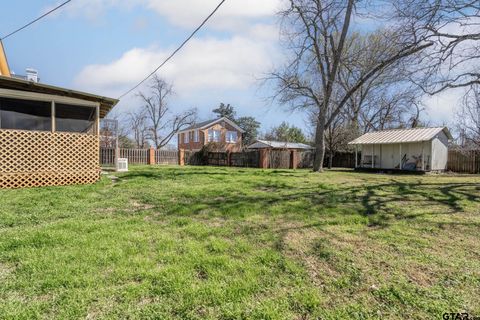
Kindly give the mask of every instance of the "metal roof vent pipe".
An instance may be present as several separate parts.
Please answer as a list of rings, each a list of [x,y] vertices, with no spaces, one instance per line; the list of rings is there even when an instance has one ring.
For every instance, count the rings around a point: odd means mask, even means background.
[[[27,68],[26,71],[26,79],[27,81],[31,81],[37,83],[39,82],[38,71],[32,68]]]

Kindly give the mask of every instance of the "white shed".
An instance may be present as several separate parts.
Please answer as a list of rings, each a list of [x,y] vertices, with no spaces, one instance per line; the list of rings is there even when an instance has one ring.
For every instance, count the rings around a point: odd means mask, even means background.
[[[367,133],[350,142],[349,145],[354,145],[356,149],[356,154],[361,151],[361,158],[356,157],[355,167],[359,168],[422,171],[446,171],[448,155],[448,144],[452,137],[447,127],[437,127],[435,128],[424,128],[402,129],[387,130]]]

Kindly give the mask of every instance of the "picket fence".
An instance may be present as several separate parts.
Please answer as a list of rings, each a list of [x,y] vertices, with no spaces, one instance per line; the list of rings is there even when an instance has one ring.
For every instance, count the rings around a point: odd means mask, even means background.
[[[153,150],[154,156],[155,164],[165,164],[174,165],[178,164],[178,151],[161,150],[149,149],[129,149],[119,148],[119,158],[127,158],[130,165],[131,164],[149,164],[150,156],[150,150]],[[115,148],[106,148],[102,147],[100,150],[100,162],[102,166],[115,166]]]

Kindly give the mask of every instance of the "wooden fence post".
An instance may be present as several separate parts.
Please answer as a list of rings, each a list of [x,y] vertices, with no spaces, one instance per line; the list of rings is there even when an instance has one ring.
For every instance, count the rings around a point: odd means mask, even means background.
[[[227,150],[227,166],[230,167],[231,165],[231,151],[229,150]]]
[[[297,150],[291,150],[290,157],[290,169],[297,169],[297,163],[298,165],[297,156]]]
[[[178,155],[179,157],[179,161],[178,161],[180,166],[184,166],[185,164],[185,150],[183,149],[179,149]]]
[[[260,149],[259,152],[260,150],[259,168],[265,169],[268,168],[268,150],[266,149]]]

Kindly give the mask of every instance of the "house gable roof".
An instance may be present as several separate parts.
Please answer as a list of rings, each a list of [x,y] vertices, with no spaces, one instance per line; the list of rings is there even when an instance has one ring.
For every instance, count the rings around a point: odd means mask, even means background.
[[[263,149],[267,148],[278,149],[314,149],[311,146],[301,143],[284,142],[280,141],[260,140],[257,140],[256,142],[252,144],[247,147],[249,149]]]
[[[423,128],[401,129],[386,130],[374,132],[367,133],[348,143],[350,145],[373,144],[388,144],[407,143],[429,141],[435,138],[439,133],[443,131],[449,140],[453,139],[451,134],[447,127],[437,127],[433,128]]]
[[[197,123],[189,127],[178,132],[178,134],[179,134],[193,130],[205,129],[210,127],[219,122],[224,121],[228,123],[237,130],[242,133],[246,132],[236,124],[236,123],[229,119],[225,117],[221,117],[221,118],[205,121]]]

